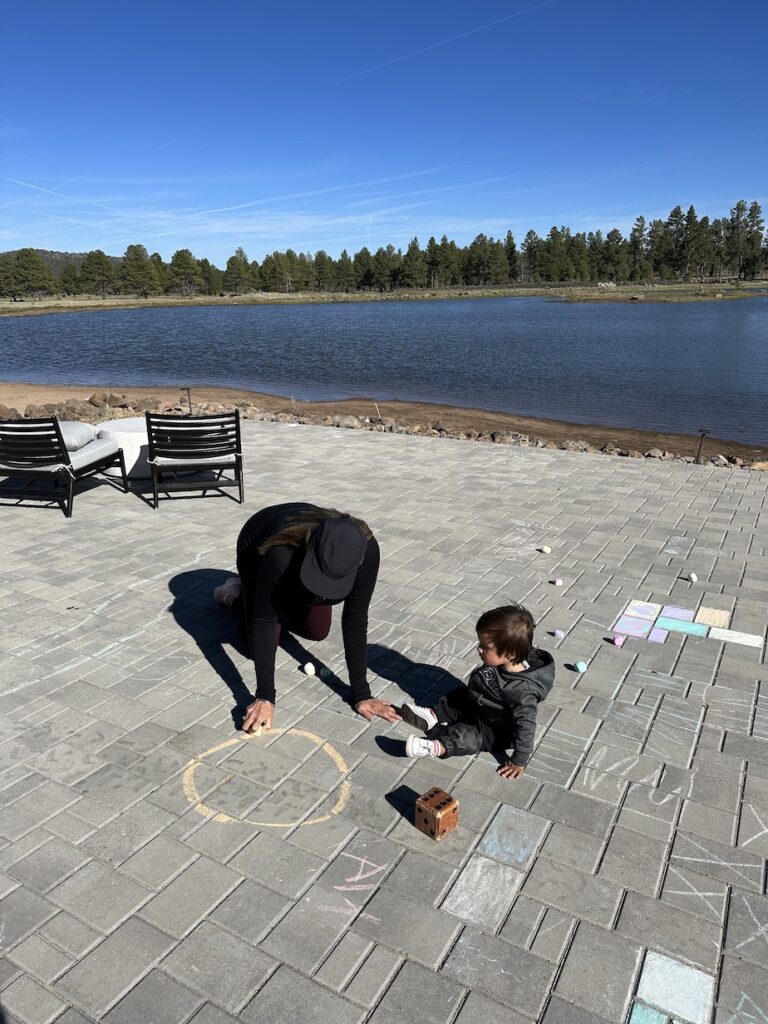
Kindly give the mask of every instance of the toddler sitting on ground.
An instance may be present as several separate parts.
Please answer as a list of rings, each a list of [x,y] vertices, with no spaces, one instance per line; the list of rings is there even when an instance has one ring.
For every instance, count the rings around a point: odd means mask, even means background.
[[[467,686],[461,686],[442,697],[433,708],[404,703],[400,711],[403,720],[427,733],[425,737],[410,735],[405,743],[408,757],[446,757],[512,749],[514,754],[496,769],[504,778],[517,778],[521,776],[533,750],[538,704],[546,698],[554,683],[554,660],[548,652],[533,647],[534,622],[530,612],[515,603],[482,614],[476,625],[479,655],[483,664],[471,673]]]

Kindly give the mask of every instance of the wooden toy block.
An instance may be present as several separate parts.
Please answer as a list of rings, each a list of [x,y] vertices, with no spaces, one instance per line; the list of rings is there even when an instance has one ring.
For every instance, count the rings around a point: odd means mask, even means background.
[[[415,823],[417,828],[435,840],[439,841],[458,827],[459,805],[457,799],[438,787],[433,787],[419,797],[416,802],[415,815]]]

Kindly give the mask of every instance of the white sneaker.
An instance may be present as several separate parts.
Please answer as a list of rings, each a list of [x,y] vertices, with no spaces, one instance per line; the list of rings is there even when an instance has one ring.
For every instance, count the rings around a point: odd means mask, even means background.
[[[438,740],[430,740],[424,737],[420,737],[413,735],[409,735],[406,741],[406,753],[408,757],[440,757],[440,745]]]
[[[431,708],[406,703],[401,706],[400,711],[401,717],[406,723],[423,731],[426,732],[438,724],[437,716]]]

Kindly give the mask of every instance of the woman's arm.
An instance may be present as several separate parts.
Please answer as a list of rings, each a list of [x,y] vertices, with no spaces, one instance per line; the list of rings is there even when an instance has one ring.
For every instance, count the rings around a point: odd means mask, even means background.
[[[274,592],[291,560],[292,552],[288,547],[276,546],[268,550],[259,560],[259,567],[247,605],[250,609],[249,631],[252,656],[254,660],[256,673],[256,699],[275,703],[274,668],[277,644],[275,627],[278,621],[277,611],[273,603]]]
[[[353,589],[345,600],[342,616],[342,633],[353,704],[370,699],[371,695],[367,680],[367,668],[366,664],[367,644],[368,611],[377,580],[380,562],[380,549],[375,537],[371,537],[368,542],[365,555],[357,573]]]

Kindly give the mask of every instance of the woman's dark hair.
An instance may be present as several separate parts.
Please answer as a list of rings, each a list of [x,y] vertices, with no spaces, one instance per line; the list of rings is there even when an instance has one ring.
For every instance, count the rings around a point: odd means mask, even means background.
[[[334,509],[326,508],[315,508],[299,512],[291,519],[290,524],[278,533],[267,539],[258,549],[260,556],[274,546],[306,547],[313,531],[320,523],[327,519],[341,517],[342,513]],[[363,520],[349,516],[350,521],[356,525],[366,540],[370,539],[373,535],[371,529]]]
[[[492,644],[497,654],[517,663],[523,662],[529,655],[533,646],[533,638],[535,623],[530,612],[519,604],[512,604],[487,611],[481,615],[476,624],[476,630],[482,641]]]

